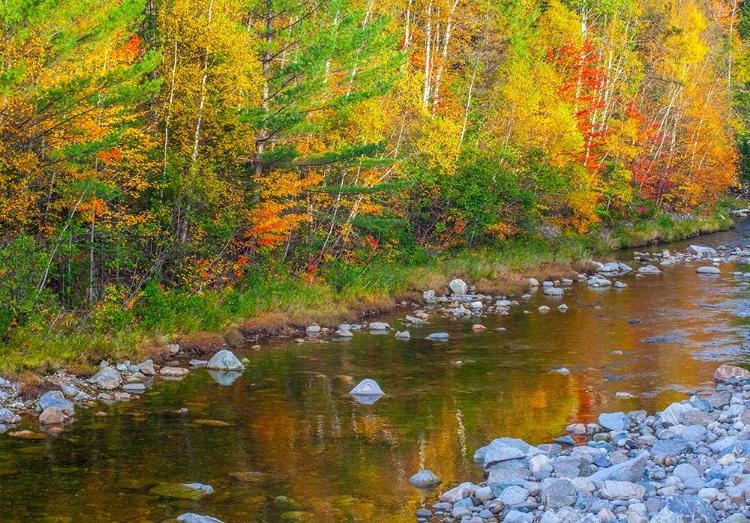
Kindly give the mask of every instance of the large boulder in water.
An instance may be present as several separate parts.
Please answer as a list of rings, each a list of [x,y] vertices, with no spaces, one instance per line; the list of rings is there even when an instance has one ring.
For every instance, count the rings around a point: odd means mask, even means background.
[[[349,394],[355,396],[359,395],[370,396],[380,396],[384,395],[384,393],[376,381],[368,378],[363,380],[355,387],[351,390]]]
[[[414,486],[421,489],[432,489],[436,487],[443,482],[442,480],[429,470],[422,470],[415,474],[408,479],[408,482]]]
[[[221,350],[212,357],[207,364],[207,368],[211,370],[228,371],[244,371],[245,367],[231,351],[227,350]]]

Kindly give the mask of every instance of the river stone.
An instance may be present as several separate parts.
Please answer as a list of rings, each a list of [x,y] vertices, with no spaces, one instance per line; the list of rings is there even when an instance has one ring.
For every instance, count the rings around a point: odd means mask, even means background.
[[[687,253],[696,255],[700,257],[711,258],[715,258],[717,255],[717,251],[713,248],[705,246],[694,245],[690,245],[687,250]]]
[[[748,523],[750,520],[747,519],[744,515],[737,513],[736,513],[721,521],[721,523]]]
[[[680,515],[688,521],[694,523],[708,523],[717,521],[717,514],[715,509],[709,504],[695,495],[683,495],[679,496],[667,496],[662,499],[662,504],[661,508],[667,508],[676,514]]]
[[[563,296],[565,291],[561,288],[557,287],[545,287],[543,291],[544,296],[545,295],[552,296]]]
[[[552,463],[554,472],[558,477],[567,478],[576,478],[580,476],[582,471],[588,466],[589,462],[585,459],[579,456],[568,456],[555,459]]]
[[[685,440],[691,442],[697,442],[702,441],[705,437],[707,433],[707,429],[702,425],[690,425],[683,430],[681,437]]]
[[[206,368],[213,370],[226,371],[244,371],[244,366],[232,352],[228,350],[221,350],[214,355],[209,361]]]
[[[75,415],[74,405],[70,400],[66,399],[61,391],[48,391],[41,396],[38,401],[40,406],[43,410],[54,407],[60,409],[65,415],[70,416]]]
[[[661,419],[665,426],[677,425],[682,424],[682,415],[689,410],[699,410],[689,404],[673,403],[661,412]]]
[[[368,327],[370,331],[386,331],[390,330],[390,326],[388,323],[382,322],[372,322],[371,324],[370,322]]]
[[[601,496],[606,499],[620,499],[624,500],[637,499],[642,499],[645,495],[645,488],[638,484],[630,482],[620,481],[608,480],[604,482],[600,492]]]
[[[716,369],[714,376],[714,380],[718,382],[722,382],[734,377],[743,378],[750,378],[750,371],[740,367],[728,365],[722,365]]]
[[[512,480],[525,479],[529,474],[528,461],[525,457],[520,459],[508,460],[499,462],[487,468],[488,476],[486,481],[488,485],[501,484]]]
[[[454,279],[448,284],[449,288],[453,294],[457,294],[464,295],[468,293],[468,286],[463,280],[459,279]]]
[[[574,484],[568,479],[563,478],[561,479],[549,479],[542,483],[541,492],[541,502],[549,509],[557,509],[566,506],[571,506],[576,502],[577,496],[576,490]]]
[[[411,336],[409,331],[397,331],[395,337],[395,339],[404,340],[408,340],[412,337]]]
[[[487,468],[500,462],[517,459],[525,457],[525,453],[515,447],[503,445],[491,445],[488,448],[485,454],[484,464],[484,468]]]
[[[118,388],[122,381],[120,373],[113,367],[107,367],[103,368],[88,381],[94,384],[101,389],[108,390],[112,390]]]
[[[659,440],[655,442],[650,452],[655,456],[677,456],[685,452],[688,448],[688,444],[681,437],[669,440]]]
[[[436,294],[434,290],[427,290],[423,292],[423,298],[425,303],[429,304],[433,304],[436,302],[435,297]]]
[[[685,463],[676,466],[672,474],[677,477],[684,483],[691,479],[700,478],[700,472],[693,465]]]
[[[607,273],[616,273],[620,271],[620,264],[616,261],[614,261],[605,263],[599,268],[598,272]]]
[[[444,493],[439,495],[439,500],[443,502],[454,504],[461,500],[466,498],[470,496],[474,490],[474,485],[469,482],[465,482]]]
[[[649,523],[686,523],[683,517],[673,512],[668,508],[665,508],[661,510],[651,519]]]
[[[525,488],[518,486],[510,486],[502,491],[497,498],[507,506],[517,505],[525,502],[529,495],[529,491]]]
[[[705,426],[715,420],[717,416],[716,413],[710,413],[697,409],[691,409],[684,412],[681,417],[682,424],[690,426],[691,425],[701,425]]]
[[[4,424],[17,424],[21,422],[21,417],[13,412],[6,408],[0,408],[0,422]]]
[[[715,275],[720,274],[720,270],[718,267],[712,266],[701,266],[696,269],[696,273],[701,274]]]
[[[223,523],[222,521],[213,517],[191,513],[185,513],[177,517],[177,521],[180,523]]]
[[[504,520],[503,518],[503,523],[533,523],[535,515],[528,513],[522,512],[518,510],[512,510],[506,514]]]
[[[436,333],[432,333],[426,337],[427,340],[438,341],[447,341],[449,338],[449,334],[444,332],[440,332]]]
[[[45,425],[51,425],[62,424],[66,420],[66,416],[61,409],[54,407],[47,407],[41,414],[39,418],[40,424]]]
[[[156,371],[154,367],[154,363],[152,359],[148,359],[138,364],[138,367],[141,373],[147,376],[152,376],[156,374]]]
[[[478,488],[474,492],[474,497],[483,503],[490,500],[495,499],[496,496],[491,488],[487,486]]]
[[[143,383],[129,383],[122,387],[123,391],[130,393],[136,394],[140,394],[144,393],[146,388]]]
[[[414,486],[421,489],[429,490],[433,489],[442,483],[442,480],[429,470],[424,469],[415,474],[408,479],[408,482]]]
[[[639,267],[636,272],[640,274],[657,274],[661,273],[661,270],[656,267],[657,266],[651,265],[647,265],[645,266]]]
[[[619,412],[615,413],[605,413],[600,415],[598,419],[599,424],[606,429],[611,431],[620,432],[627,430],[630,426],[630,422],[624,412]]]
[[[170,377],[177,377],[181,378],[188,374],[189,370],[187,368],[167,366],[160,369],[160,375]]]
[[[357,396],[359,395],[364,396],[383,396],[384,394],[378,383],[374,380],[368,378],[363,380],[349,392],[350,395]]]
[[[713,409],[721,410],[730,403],[732,395],[730,391],[721,391],[705,398],[706,401],[710,404]]]

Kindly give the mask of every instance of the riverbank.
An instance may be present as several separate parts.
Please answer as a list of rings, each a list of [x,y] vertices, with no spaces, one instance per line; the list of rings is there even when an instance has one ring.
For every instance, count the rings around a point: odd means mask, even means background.
[[[462,483],[441,494],[437,503],[416,512],[417,522],[441,521],[525,523],[599,522],[658,523],[718,522],[731,523],[747,522],[750,515],[750,408],[750,371],[737,367],[722,365],[715,372],[716,392],[706,397],[694,396],[651,416],[642,410],[601,414],[597,423],[568,425],[567,434],[551,443],[534,447],[519,439],[500,438],[477,450],[473,460],[484,468],[486,481],[480,484]],[[424,471],[411,482],[430,475]]]
[[[560,279],[593,270],[587,259],[611,256],[618,249],[678,240],[731,228],[733,222],[728,217],[716,216],[708,219],[678,221],[664,218],[654,222],[623,226],[594,235],[538,237],[512,240],[493,248],[485,248],[438,255],[423,255],[407,264],[377,260],[365,265],[340,265],[326,269],[310,280],[283,273],[269,274],[252,278],[245,288],[229,288],[188,294],[155,286],[147,288],[138,299],[125,308],[105,299],[82,323],[75,313],[58,313],[45,322],[15,329],[0,351],[0,375],[23,376],[22,381],[35,382],[37,377],[63,368],[75,374],[91,375],[101,360],[117,361],[168,360],[170,343],[178,343],[189,357],[210,355],[223,348],[259,342],[270,337],[291,336],[313,323],[330,327],[383,313],[421,300],[421,292],[427,288],[442,292],[453,278],[465,279],[478,293],[513,296],[519,294],[528,275],[542,279]]]

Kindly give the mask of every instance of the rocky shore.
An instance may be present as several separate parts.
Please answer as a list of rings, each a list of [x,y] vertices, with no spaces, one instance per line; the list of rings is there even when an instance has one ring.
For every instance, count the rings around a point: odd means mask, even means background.
[[[740,523],[750,521],[750,371],[737,367],[723,365],[715,372],[716,392],[706,397],[694,396],[650,416],[643,410],[602,414],[597,423],[569,425],[566,435],[551,443],[534,447],[519,439],[500,438],[477,450],[473,459],[484,468],[485,482],[479,484],[463,483],[441,494],[438,503],[416,512],[417,522],[508,523],[675,523],[708,522]],[[416,483],[431,476],[423,471],[411,481]]]

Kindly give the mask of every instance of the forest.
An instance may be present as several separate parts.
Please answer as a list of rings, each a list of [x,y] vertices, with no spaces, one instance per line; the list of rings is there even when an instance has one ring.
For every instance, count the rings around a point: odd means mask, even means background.
[[[8,0],[0,4],[0,336],[4,345],[20,345],[19,334],[80,333],[89,328],[123,329],[169,307],[173,296],[196,297],[219,292],[227,300],[260,281],[291,278],[308,284],[378,260],[414,265],[427,256],[532,237],[588,234],[641,221],[707,214],[750,174],[750,3],[734,0]]]

